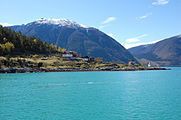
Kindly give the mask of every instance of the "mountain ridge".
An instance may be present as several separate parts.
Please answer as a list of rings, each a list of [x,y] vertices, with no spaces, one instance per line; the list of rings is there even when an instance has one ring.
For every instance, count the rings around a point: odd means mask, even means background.
[[[140,46],[135,47],[128,49],[133,55],[139,59],[146,60],[154,62],[159,65],[164,66],[181,66],[181,35],[176,35],[178,36],[175,36],[168,38],[162,40],[153,44],[142,45]]]
[[[134,57],[130,54],[130,52],[125,49],[122,45],[112,38],[106,34],[95,28],[91,27],[87,27],[81,26],[81,25],[74,22],[67,20],[69,24],[63,25],[58,24],[62,22],[61,19],[54,22],[48,19],[40,19],[42,20],[32,22],[24,25],[13,26],[9,27],[17,32],[21,32],[26,35],[31,36],[33,35],[49,43],[55,44],[56,45],[62,48],[73,51],[77,51],[79,55],[83,55],[84,56],[86,55],[94,57],[102,57],[106,61],[125,63],[127,63],[132,60],[136,61]]]

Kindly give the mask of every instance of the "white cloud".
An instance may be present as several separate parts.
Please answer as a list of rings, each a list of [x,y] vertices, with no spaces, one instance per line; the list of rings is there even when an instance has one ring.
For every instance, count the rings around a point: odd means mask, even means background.
[[[138,19],[143,19],[147,18],[152,15],[152,13],[148,13],[142,16],[138,17]]]
[[[127,44],[123,44],[123,46],[127,49],[138,46],[148,44],[146,43],[141,43],[129,44],[125,43]]]
[[[106,26],[105,25],[101,25],[100,27],[99,25],[99,29],[105,28]]]
[[[147,45],[156,43],[165,39],[170,38],[170,35],[169,37],[165,37],[165,38],[153,41],[149,42],[145,42],[133,43],[127,43],[121,44],[127,49],[138,46],[143,45]],[[143,34],[145,35],[141,35],[140,37],[147,36],[147,34]],[[178,37],[180,37],[179,35]]]
[[[126,39],[127,44],[128,43],[131,43],[141,41],[137,38],[128,38],[130,39]]]
[[[130,38],[126,39],[127,44],[128,43],[139,42],[141,38],[143,38],[149,35],[145,34],[144,34],[133,38]]]
[[[160,5],[164,5],[169,3],[169,0],[156,0],[156,1],[152,3],[152,5],[156,5],[156,6]]]
[[[102,24],[106,24],[116,20],[118,18],[114,17],[108,17],[107,19],[100,23]]]
[[[143,42],[131,44],[126,44],[128,43],[124,44],[122,45],[127,49],[138,46],[143,45],[153,44],[162,40],[155,40],[157,41],[147,42]]]
[[[142,45],[147,43],[140,42],[142,43],[137,43],[135,42],[139,42],[141,38],[143,38],[149,35],[146,34],[144,34],[133,38],[129,38],[125,40],[126,42],[126,43],[122,45],[126,48],[129,48],[141,45]]]
[[[0,25],[5,26],[12,26],[14,24],[4,23],[0,23]]]

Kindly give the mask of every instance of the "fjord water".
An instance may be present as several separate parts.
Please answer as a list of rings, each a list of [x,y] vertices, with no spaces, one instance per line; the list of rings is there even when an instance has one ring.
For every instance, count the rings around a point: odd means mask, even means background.
[[[39,73],[28,73],[6,74],[0,74],[0,120],[181,120],[181,68],[177,67],[166,71],[128,71],[106,72],[61,72]]]

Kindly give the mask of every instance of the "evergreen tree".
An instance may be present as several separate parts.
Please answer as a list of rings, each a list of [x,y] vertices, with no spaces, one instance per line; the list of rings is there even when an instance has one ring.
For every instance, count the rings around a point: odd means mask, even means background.
[[[0,55],[20,55],[25,54],[23,55],[38,54],[45,54],[58,53],[66,50],[61,48],[60,48],[52,44],[49,44],[45,42],[43,42],[39,39],[33,36],[31,36],[29,37],[24,35],[19,32],[15,32],[8,28],[7,28],[0,26]]]

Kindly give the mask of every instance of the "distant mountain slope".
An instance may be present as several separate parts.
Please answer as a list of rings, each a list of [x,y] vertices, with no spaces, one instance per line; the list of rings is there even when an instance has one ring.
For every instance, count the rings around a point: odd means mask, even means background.
[[[61,49],[54,45],[48,44],[50,43],[43,42],[39,39],[34,37],[28,37],[24,35],[20,34],[22,33],[17,33],[8,28],[3,28],[5,27],[0,26],[0,55],[4,56],[7,55],[22,55],[39,54],[46,54],[57,53],[59,49],[60,51]]]
[[[133,55],[139,59],[143,60],[144,61],[151,61],[155,63],[153,64],[158,64],[162,66],[181,66],[181,35],[180,35],[165,39],[154,44],[143,45],[131,48],[129,50]]]
[[[134,59],[134,57],[120,44],[115,40],[109,36],[95,28],[89,27],[83,26],[85,25],[80,25],[74,22],[70,21],[66,19],[42,19],[29,23],[25,25],[11,26],[10,28],[16,31],[19,31],[26,35],[33,35],[47,42],[52,43],[68,50],[76,51],[80,55],[86,55],[94,57],[100,57],[104,58],[105,61],[112,61],[117,62],[128,63],[129,61]]]

